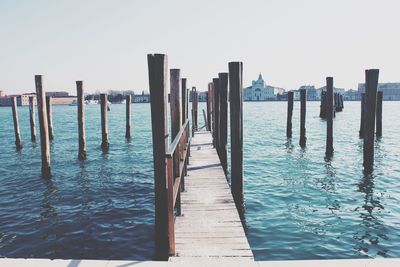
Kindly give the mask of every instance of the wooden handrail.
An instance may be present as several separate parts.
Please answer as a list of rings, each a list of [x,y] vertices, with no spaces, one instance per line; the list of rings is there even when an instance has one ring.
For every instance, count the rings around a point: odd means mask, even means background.
[[[174,219],[174,210],[176,206],[179,214],[180,210],[180,195],[181,187],[183,187],[184,179],[182,178],[185,174],[185,169],[188,162],[188,157],[190,153],[190,140],[189,132],[190,130],[188,118],[181,127],[180,130],[170,145],[168,151],[166,151],[165,156],[167,166],[166,179],[167,195],[168,223],[169,255],[175,255],[175,242]]]

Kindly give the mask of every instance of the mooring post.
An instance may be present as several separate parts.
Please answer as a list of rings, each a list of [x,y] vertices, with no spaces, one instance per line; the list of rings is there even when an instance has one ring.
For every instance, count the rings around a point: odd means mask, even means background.
[[[219,92],[219,80],[218,78],[214,78],[213,81],[214,101],[214,108],[213,106],[215,120],[214,137],[214,147],[216,148],[218,155],[219,153],[219,148],[220,144],[219,139],[220,141],[219,135],[220,137],[220,125],[219,127],[220,122],[219,117],[220,113],[220,109]]]
[[[16,149],[18,150],[22,149],[22,145],[21,140],[20,131],[18,118],[17,101],[16,97],[12,97],[11,99],[12,107],[12,111],[14,127],[15,137],[15,141]]]
[[[326,148],[326,157],[329,158],[333,155],[334,148],[333,147],[333,122],[334,106],[333,81],[333,77],[327,77],[326,80],[326,87],[327,91],[326,98],[326,111],[327,127]]]
[[[374,156],[374,144],[375,126],[376,106],[379,71],[378,69],[371,69],[366,71],[365,95],[366,103],[365,117],[364,138],[364,144],[363,151],[364,155],[363,159],[364,159],[363,163],[364,169],[365,174],[369,174],[373,172]]]
[[[237,207],[239,211],[242,211],[244,207],[243,184],[243,116],[242,112],[243,106],[243,94],[242,96],[243,84],[242,76],[243,70],[243,66],[242,62],[229,62],[229,77],[230,109],[230,120],[231,142],[231,190]]]
[[[382,135],[382,111],[383,93],[382,91],[378,91],[377,93],[377,97],[376,118],[376,137],[381,137]]]
[[[181,78],[181,99],[182,105],[181,109],[182,115],[182,120],[181,118],[182,126],[185,123],[187,115],[186,112],[186,100],[187,84],[186,86],[187,79],[185,78]]]
[[[196,87],[192,87],[192,122],[192,136],[194,136],[194,132],[198,130],[197,120],[197,116],[198,112],[197,111],[197,94]]]
[[[326,118],[326,91],[321,91],[321,96],[320,109],[320,113],[319,117],[322,118]]]
[[[46,96],[46,100],[47,116],[49,131],[49,140],[53,140],[54,139],[53,130],[52,111],[52,97],[50,96]]]
[[[306,130],[305,126],[306,118],[306,90],[301,88],[300,93],[301,108],[300,119],[301,119],[300,124],[300,139],[299,143],[302,148],[304,148],[306,145]]]
[[[286,134],[287,138],[292,138],[292,124],[293,106],[293,94],[295,94],[291,91],[289,92],[288,93],[288,99],[287,116],[287,125]]]
[[[164,260],[168,259],[169,249],[170,251],[168,234],[169,230],[167,195],[167,185],[166,181],[167,173],[167,168],[165,155],[168,148],[168,133],[167,110],[167,73],[168,69],[167,64],[167,56],[162,54],[149,54],[148,57],[149,88],[151,97],[151,109],[152,131],[153,150],[154,172],[155,198],[155,237],[156,259],[160,260]]]
[[[78,159],[81,160],[85,160],[87,156],[86,153],[86,144],[85,123],[85,110],[84,95],[83,82],[81,81],[76,81],[77,93],[77,106],[78,112],[77,117],[78,115],[78,140],[79,144]]]
[[[211,131],[212,133],[212,99],[213,95],[212,90],[212,83],[210,83],[208,84],[207,101],[207,115],[208,131]]]
[[[107,98],[107,94],[103,94],[105,93],[101,94],[100,95],[100,99],[101,103],[100,108],[101,106],[101,119],[102,135],[102,139],[101,148],[104,150],[102,151],[107,151],[109,148],[108,132],[107,117],[107,105],[108,107]]]
[[[227,111],[227,105],[228,83],[228,79],[229,73],[219,73],[219,87],[220,117],[219,115],[220,123],[220,145],[219,150],[220,150],[219,154],[223,169],[226,175],[227,172],[227,135],[228,137],[227,130],[228,121],[227,116],[228,116]]]
[[[180,69],[170,69],[170,101],[171,133],[171,142],[173,142],[180,130],[182,125],[181,102],[180,74]],[[179,176],[180,168],[180,162],[179,153],[175,153],[173,156],[173,172],[174,178]],[[180,190],[178,190],[178,194],[176,204],[177,202],[177,214],[181,216],[181,208],[179,198],[180,200]],[[181,150],[180,146],[178,143],[176,150],[177,151]]]
[[[35,82],[37,102],[39,122],[40,132],[41,153],[42,165],[42,175],[44,178],[48,178],[51,176],[50,157],[49,134],[48,120],[47,113],[47,109],[45,93],[42,87],[42,75],[35,75]]]
[[[361,93],[361,114],[359,136],[360,138],[364,138],[365,127],[365,123],[366,105],[366,100],[365,93]]]
[[[126,95],[126,100],[125,98],[126,104],[126,133],[125,135],[126,139],[130,139],[131,137],[131,95]]]
[[[31,140],[32,142],[36,142],[36,136],[35,119],[35,100],[33,96],[30,96],[29,99],[29,106],[30,120],[30,124]]]

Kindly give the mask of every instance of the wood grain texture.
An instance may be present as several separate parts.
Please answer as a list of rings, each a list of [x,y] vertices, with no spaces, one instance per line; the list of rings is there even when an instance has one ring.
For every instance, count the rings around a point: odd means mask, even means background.
[[[181,193],[182,209],[182,216],[177,216],[175,220],[175,257],[170,257],[170,261],[183,261],[193,259],[228,259],[253,260],[253,255],[249,245],[234,201],[222,167],[215,149],[213,148],[211,132],[207,131],[196,132],[191,144],[192,148],[190,165],[188,167],[188,175],[185,180],[186,184],[185,191]]]

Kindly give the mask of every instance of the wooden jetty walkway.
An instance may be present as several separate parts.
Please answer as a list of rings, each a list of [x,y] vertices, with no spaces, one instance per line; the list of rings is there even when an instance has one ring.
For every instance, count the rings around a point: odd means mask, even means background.
[[[191,150],[190,165],[188,165],[187,174],[185,178],[185,191],[181,193],[181,216],[177,216],[175,220],[175,257],[170,257],[170,261],[176,261],[189,258],[207,258],[238,259],[253,260],[253,255],[248,242],[225,175],[217,153],[212,144],[212,134],[208,131],[195,132],[191,142]]]

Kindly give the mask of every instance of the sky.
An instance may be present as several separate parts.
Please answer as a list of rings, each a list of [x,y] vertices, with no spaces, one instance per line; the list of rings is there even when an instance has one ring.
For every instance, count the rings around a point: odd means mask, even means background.
[[[181,77],[188,78],[188,86],[196,86],[200,91],[207,90],[207,84],[221,72],[227,72],[229,61],[242,61],[244,86],[248,86],[261,72],[267,84],[295,90],[302,85],[324,86],[326,76],[333,76],[336,87],[357,89],[357,83],[365,81],[364,69],[380,68],[379,82],[400,82],[400,0],[231,0],[181,0],[155,1],[117,0],[113,1],[91,0],[0,0],[0,89],[10,94],[34,91],[34,74],[44,75],[44,90],[49,91],[69,91],[72,95],[76,93],[75,80],[83,80],[86,92],[114,90],[133,90],[137,93],[148,90],[147,53],[163,53],[168,55],[168,68],[181,68]]]

